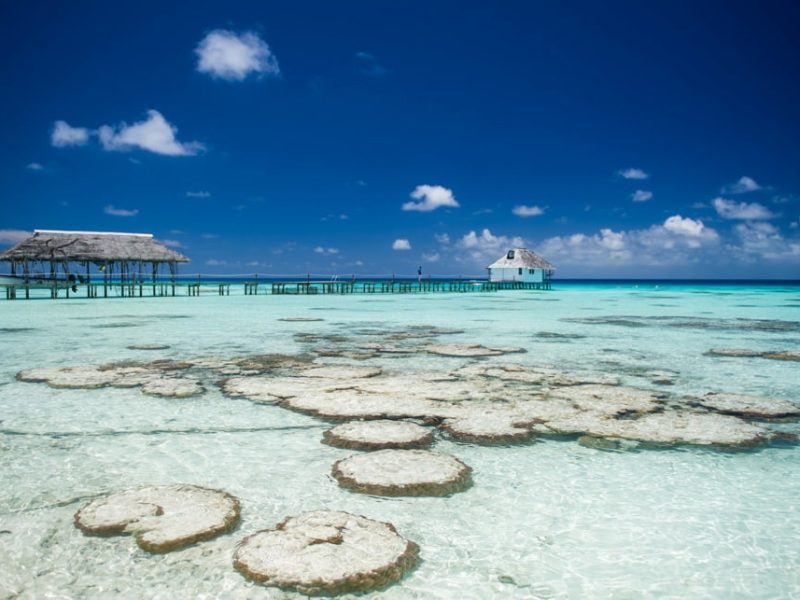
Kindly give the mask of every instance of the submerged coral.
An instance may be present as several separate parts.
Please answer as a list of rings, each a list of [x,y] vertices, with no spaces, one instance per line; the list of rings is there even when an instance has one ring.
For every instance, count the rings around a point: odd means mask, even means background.
[[[160,553],[179,549],[196,542],[206,540],[233,529],[240,517],[240,505],[238,500],[226,492],[189,485],[169,485],[144,487],[115,493],[93,501],[79,510],[74,517],[75,526],[88,534],[97,535],[134,534],[138,545],[147,552]]]
[[[487,410],[481,413],[476,411],[469,416],[445,420],[441,427],[454,439],[464,442],[483,444],[504,444],[524,442],[529,440],[533,437],[534,433],[530,426],[531,422],[519,420],[520,418],[501,411]]]
[[[527,351],[523,348],[515,347],[489,347],[478,344],[430,344],[422,347],[422,350],[431,354],[454,357],[476,357],[497,356],[510,353],[523,353]]]
[[[324,432],[323,437],[324,442],[332,446],[350,449],[376,450],[391,448],[407,449],[425,446],[433,442],[433,434],[430,429],[407,421],[387,420],[372,420],[370,421],[353,421],[344,423]]]
[[[417,563],[419,550],[417,545],[399,535],[393,525],[343,512],[322,510],[287,518],[273,529],[260,531],[245,538],[238,546],[234,555],[234,567],[249,579],[265,584],[310,595],[334,595],[363,592],[383,588],[397,581]]]
[[[471,484],[471,468],[451,455],[422,450],[382,450],[355,455],[336,462],[331,472],[342,486],[358,492],[388,496],[444,496],[467,489]]]
[[[724,393],[714,393],[707,394],[700,399],[698,404],[721,413],[749,418],[762,419],[795,418],[800,416],[800,406],[786,400],[749,395]]]
[[[706,354],[710,356],[746,358],[762,358],[775,360],[794,361],[800,361],[800,351],[786,350],[761,351],[736,348],[711,348]]]
[[[21,381],[46,382],[49,386],[74,388],[141,387],[142,392],[167,397],[188,397],[203,393],[207,386],[202,378],[210,373],[228,377],[218,382],[224,393],[282,407],[332,421],[413,419],[440,426],[453,439],[469,443],[504,444],[529,440],[535,435],[570,435],[618,438],[660,444],[687,444],[725,446],[747,446],[765,443],[774,438],[770,431],[753,425],[740,418],[782,418],[794,415],[794,404],[727,395],[698,398],[674,397],[660,391],[621,386],[615,377],[603,374],[568,374],[556,368],[494,361],[491,357],[520,349],[454,344],[428,344],[423,351],[474,359],[448,372],[401,374],[384,371],[381,367],[346,363],[318,363],[313,356],[275,354],[119,363],[25,370],[16,375]],[[672,385],[677,373],[639,366],[629,374],[659,385]],[[366,430],[380,426],[359,425]]]

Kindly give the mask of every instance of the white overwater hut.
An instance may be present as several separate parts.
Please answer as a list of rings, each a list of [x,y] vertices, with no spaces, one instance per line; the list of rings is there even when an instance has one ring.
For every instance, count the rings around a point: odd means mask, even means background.
[[[555,268],[551,263],[526,248],[515,248],[507,251],[505,255],[487,267],[490,282],[501,283],[523,284],[524,288],[529,286],[538,289],[549,289],[552,275]]]

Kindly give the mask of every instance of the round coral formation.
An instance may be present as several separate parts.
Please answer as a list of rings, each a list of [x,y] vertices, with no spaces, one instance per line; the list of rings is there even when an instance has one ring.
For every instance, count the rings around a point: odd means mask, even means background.
[[[332,446],[349,449],[377,450],[391,448],[407,449],[421,447],[433,442],[433,434],[429,429],[419,425],[405,421],[387,420],[371,420],[369,421],[353,421],[341,424],[323,433],[323,441]]]
[[[343,487],[359,492],[387,496],[445,496],[467,489],[471,484],[471,468],[453,456],[425,450],[398,450],[390,449],[356,455],[339,461],[333,465],[332,474]]]
[[[250,580],[310,595],[334,595],[379,589],[396,582],[417,563],[419,551],[417,544],[400,536],[393,525],[339,511],[316,511],[285,519],[273,529],[260,531],[242,540],[234,553],[234,567]]]
[[[146,394],[151,395],[165,397],[185,398],[200,395],[204,393],[205,389],[197,380],[185,378],[157,378],[146,382],[142,386],[141,391]]]
[[[707,393],[698,404],[724,414],[756,419],[800,418],[800,406],[786,400],[741,394],[719,393]]]
[[[453,439],[464,442],[479,444],[494,444],[499,445],[526,442],[533,438],[533,432],[527,423],[521,422],[501,413],[496,414],[484,413],[464,418],[448,419],[441,426]]]
[[[179,549],[199,541],[207,540],[233,529],[240,517],[240,505],[238,499],[225,492],[192,485],[166,485],[145,487],[123,491],[94,500],[79,510],[74,517],[74,525],[89,535],[111,535],[134,534],[138,545],[148,552],[161,553]]]

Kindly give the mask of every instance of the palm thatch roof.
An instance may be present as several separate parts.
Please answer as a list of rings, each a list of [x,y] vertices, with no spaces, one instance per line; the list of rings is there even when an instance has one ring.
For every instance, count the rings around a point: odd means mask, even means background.
[[[0,261],[72,261],[111,262],[116,261],[173,262],[190,262],[187,257],[154,240],[152,234],[42,230],[35,230],[33,235],[0,254]]]
[[[515,248],[510,250],[501,258],[491,264],[488,268],[531,268],[549,270],[555,270],[555,266],[533,252],[525,248]]]

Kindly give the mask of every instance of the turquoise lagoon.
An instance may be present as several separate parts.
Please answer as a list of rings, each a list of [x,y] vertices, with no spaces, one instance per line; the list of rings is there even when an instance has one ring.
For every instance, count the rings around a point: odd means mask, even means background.
[[[800,288],[796,285],[557,284],[552,292],[508,291],[498,293],[287,297],[234,295],[145,299],[2,301],[0,312],[0,598],[293,598],[294,594],[250,583],[231,568],[232,549],[240,538],[304,511],[322,508],[342,510],[393,523],[401,534],[420,544],[422,563],[402,581],[367,598],[800,598],[800,446],[786,444],[735,452],[688,447],[607,452],[583,447],[573,439],[543,438],[524,445],[496,447],[457,443],[439,435],[433,449],[455,455],[474,469],[474,487],[447,498],[384,498],[345,491],[330,475],[332,463],[353,453],[319,443],[327,422],[278,407],[225,397],[215,385],[198,398],[168,399],[146,396],[136,389],[59,390],[14,379],[19,369],[145,359],[303,352],[310,348],[295,333],[351,335],[365,329],[401,330],[409,326],[453,327],[465,330],[440,341],[524,347],[528,352],[488,360],[552,366],[576,375],[613,374],[626,385],[666,391],[677,396],[723,391],[762,395],[800,403],[798,363],[756,358],[715,358],[704,354],[713,347],[783,350],[800,348]],[[241,498],[243,523],[234,533],[166,555],[147,555],[129,537],[87,538],[71,524],[74,512],[97,495],[134,486],[180,482],[221,488]],[[468,363],[469,359],[418,355],[367,359],[390,373],[446,372]],[[127,345],[164,342],[169,350],[140,352]],[[651,370],[671,373],[675,385],[653,384]],[[800,432],[797,422],[768,424],[789,432]],[[284,317],[317,317],[320,322],[283,322]]]

